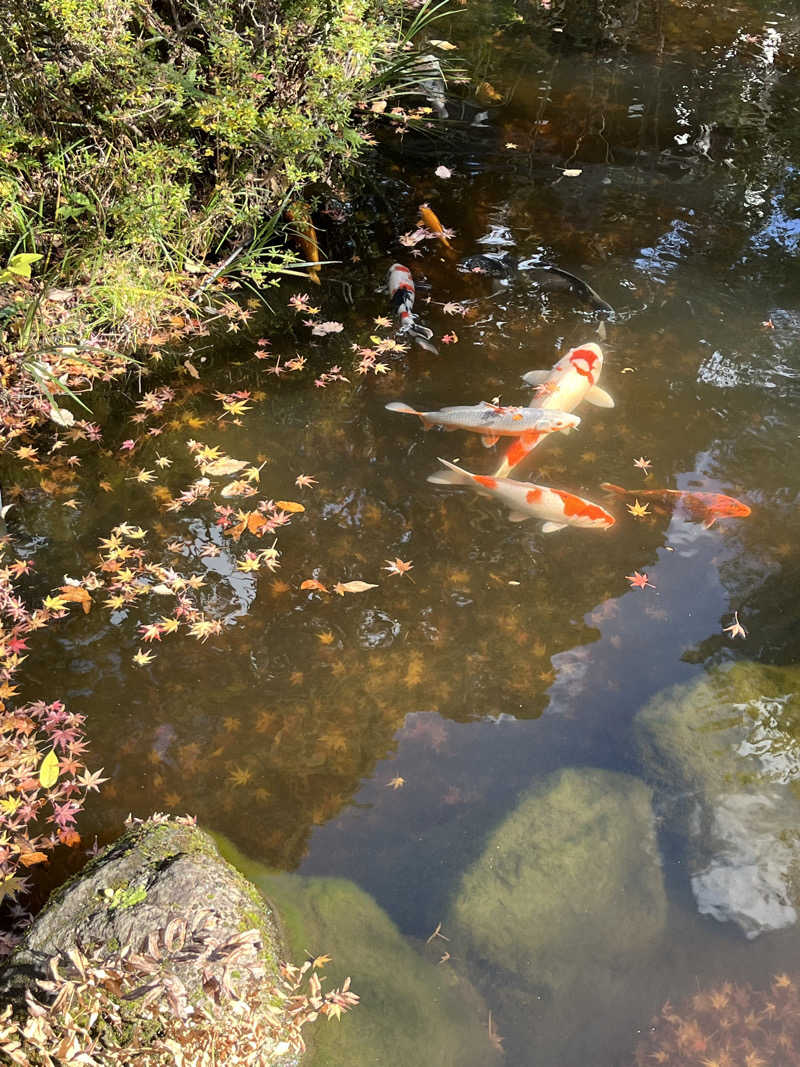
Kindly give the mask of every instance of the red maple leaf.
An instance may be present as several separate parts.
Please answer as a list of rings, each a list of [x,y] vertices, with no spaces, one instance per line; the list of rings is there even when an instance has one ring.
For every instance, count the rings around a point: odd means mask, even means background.
[[[646,586],[655,587],[648,579],[647,573],[641,573],[635,570],[633,574],[625,577],[630,582],[632,588],[638,588],[642,589]]]

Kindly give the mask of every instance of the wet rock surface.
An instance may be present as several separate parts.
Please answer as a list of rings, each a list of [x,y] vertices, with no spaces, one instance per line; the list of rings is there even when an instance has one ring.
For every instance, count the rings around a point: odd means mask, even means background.
[[[743,663],[715,669],[696,682],[660,693],[636,717],[637,738],[646,764],[658,784],[667,822],[687,836],[691,887],[700,913],[736,923],[748,938],[796,924],[800,892],[800,669]]]

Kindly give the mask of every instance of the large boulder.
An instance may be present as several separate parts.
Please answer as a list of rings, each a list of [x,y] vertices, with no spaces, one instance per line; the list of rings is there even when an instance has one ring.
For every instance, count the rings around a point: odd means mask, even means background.
[[[641,782],[627,775],[595,769],[568,769],[555,773],[532,790],[489,838],[482,857],[465,873],[446,925],[456,944],[465,945],[476,966],[510,974],[515,984],[553,996],[565,995],[587,971],[625,973],[634,959],[657,945],[665,925],[666,903],[650,801],[650,790]]]
[[[244,858],[230,843],[217,839],[221,850],[275,906],[293,957],[302,957],[306,953],[331,955],[333,961],[326,965],[326,973],[337,986],[349,975],[360,1002],[351,1015],[343,1019],[340,1025],[318,1024],[307,1033],[309,1063],[316,1067],[386,1067],[390,1064],[430,1064],[439,1067],[489,1067],[502,1061],[499,1052],[489,1041],[488,1012],[472,986],[456,973],[451,962],[439,962],[448,943],[439,938],[427,945],[412,945],[370,895],[345,879],[304,877],[272,871]]]
[[[636,717],[636,732],[643,759],[661,793],[663,807],[688,840],[688,869],[699,913],[738,924],[748,938],[795,924],[800,903],[800,668],[739,664],[715,668],[694,682],[659,693]]]
[[[221,857],[213,840],[189,820],[173,821],[161,818],[135,824],[52,896],[0,973],[0,1005],[9,1002],[24,1013],[26,987],[41,999],[46,999],[37,981],[51,978],[47,963],[54,955],[70,953],[78,946],[86,958],[121,960],[120,951],[129,948],[149,965],[128,989],[147,984],[155,975],[171,992],[171,1003],[207,1011],[227,1034],[226,997],[214,996],[234,976],[255,975],[257,989],[271,990],[279,982],[278,961],[283,955],[273,911],[246,879]],[[252,1001],[254,1028],[268,1035],[266,1049],[278,1048],[273,1063],[286,1062],[280,1057],[282,1040],[268,1014],[277,1002],[269,992],[262,1006]],[[124,1032],[157,1034],[160,1030],[139,1000],[121,1000]],[[228,1061],[224,1055],[215,1061],[221,1065]]]

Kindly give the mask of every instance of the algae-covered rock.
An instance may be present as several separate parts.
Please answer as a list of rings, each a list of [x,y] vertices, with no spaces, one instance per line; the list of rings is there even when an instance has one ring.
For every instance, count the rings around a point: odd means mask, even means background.
[[[641,782],[625,774],[589,769],[567,769],[545,779],[491,835],[482,856],[465,874],[446,925],[455,945],[466,945],[470,957],[479,968],[504,972],[520,989],[540,989],[555,997],[563,994],[590,969],[597,977],[625,971],[636,957],[658,944],[666,919],[666,903],[648,788]]]
[[[357,1007],[339,1023],[323,1021],[304,1031],[309,1045],[308,1062],[316,1067],[387,1067],[392,1064],[446,1067],[490,1067],[501,1059],[488,1042],[488,1014],[476,992],[447,965],[436,965],[441,953],[431,951],[428,958],[414,948],[372,898],[352,882],[335,878],[310,878],[271,871],[244,858],[230,843],[218,838],[221,850],[261,891],[277,910],[292,958],[302,960],[308,953],[330,955],[333,961],[325,967],[326,989],[351,976],[353,989],[361,998]]]
[[[699,680],[658,694],[636,717],[636,732],[644,762],[671,805],[667,806],[688,839],[691,884],[700,913],[736,922],[749,938],[796,923],[800,895],[800,669],[743,663],[713,669]]]

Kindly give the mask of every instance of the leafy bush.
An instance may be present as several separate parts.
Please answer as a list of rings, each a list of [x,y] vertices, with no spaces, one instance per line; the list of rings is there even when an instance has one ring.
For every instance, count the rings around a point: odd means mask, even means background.
[[[361,124],[353,115],[361,94],[376,75],[398,34],[399,0],[342,0],[298,2],[291,0],[172,0],[32,0],[24,5],[0,0],[5,33],[0,43],[0,60],[5,70],[4,117],[0,122],[0,241],[10,250],[20,237],[46,238],[51,252],[86,263],[90,249],[97,257],[130,249],[145,260],[168,261],[181,270],[189,257],[203,259],[226,235],[258,230],[293,188],[338,177],[363,143]]]

